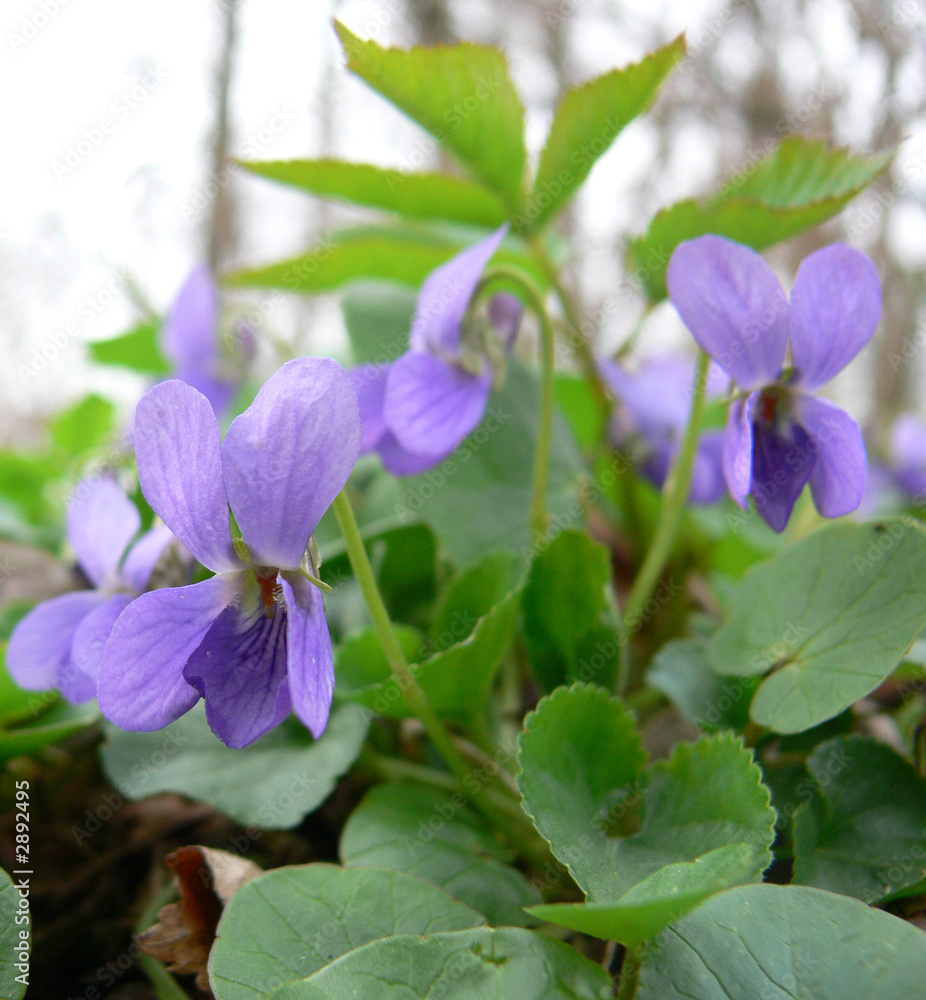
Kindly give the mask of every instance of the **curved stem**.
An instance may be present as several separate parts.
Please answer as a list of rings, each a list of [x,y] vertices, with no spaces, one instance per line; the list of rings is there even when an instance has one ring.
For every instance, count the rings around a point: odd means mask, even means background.
[[[527,242],[534,257],[543,269],[554,290],[559,301],[568,326],[568,343],[585,375],[600,406],[605,413],[610,413],[611,405],[609,394],[601,378],[591,344],[583,330],[578,308],[571,295],[562,282],[558,270],[554,264],[541,237],[535,236]]]
[[[543,293],[528,274],[515,268],[501,266],[488,269],[477,286],[471,301],[475,302],[480,293],[485,291],[489,284],[501,280],[515,285],[526,301],[527,305],[536,316],[540,327],[541,392],[540,396],[538,430],[534,462],[532,495],[529,510],[529,521],[535,541],[545,533],[547,526],[546,502],[549,488],[555,397],[555,334],[545,306]]]
[[[621,668],[620,693],[625,696],[640,686],[643,671],[629,659],[629,638],[639,626],[642,609],[649,599],[666,563],[675,540],[680,519],[689,493],[704,405],[708,369],[710,357],[700,350],[695,383],[686,430],[677,456],[663,487],[663,497],[659,520],[649,549],[629,595],[622,617],[622,648],[624,652]]]
[[[503,830],[510,826],[510,817],[501,812],[489,797],[484,783],[473,779],[472,768],[458,749],[452,736],[430,703],[411,670],[380,594],[352,508],[343,490],[335,499],[332,505],[345,541],[350,562],[367,606],[375,630],[382,645],[394,677],[409,706],[422,723],[430,738],[461,787],[479,811]]]

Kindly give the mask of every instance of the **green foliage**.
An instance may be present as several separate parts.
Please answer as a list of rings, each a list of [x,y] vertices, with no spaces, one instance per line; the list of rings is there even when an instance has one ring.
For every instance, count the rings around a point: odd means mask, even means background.
[[[90,342],[87,346],[91,358],[99,364],[129,368],[141,374],[155,377],[168,375],[172,369],[159,344],[160,322],[155,321],[142,322],[126,333],[111,339]]]
[[[454,176],[436,173],[413,173],[367,164],[355,163],[332,159],[252,162],[239,161],[239,165],[257,175],[302,189],[316,195],[335,198],[355,204],[395,212],[407,218],[444,220],[493,228],[505,221],[506,213],[503,204],[482,186]]]
[[[480,1000],[516,997],[520,1000],[591,1000],[611,996],[611,982],[607,972],[567,945],[513,926],[495,929],[485,928],[433,934],[428,936],[402,935],[380,939],[349,952],[303,982],[285,986],[270,995],[274,1000],[341,1000],[346,997],[375,996],[379,1000],[405,1000],[410,997],[446,997],[455,1000]]]
[[[616,630],[605,630],[603,640],[598,639],[598,622],[608,606],[606,592],[611,576],[609,551],[582,531],[566,528],[533,561],[523,595],[524,631],[535,674],[547,692],[571,680],[578,679],[606,685],[612,683],[616,672],[618,643]],[[594,655],[594,643],[582,642],[591,633],[602,646],[598,659],[583,660],[579,655],[590,645]]]
[[[622,129],[652,104],[662,84],[686,51],[684,36],[680,36],[668,45],[653,52],[637,63],[607,72],[580,86],[567,90],[560,101],[541,155],[536,177],[523,214],[527,233],[543,229],[583,183],[597,160],[609,147]]]
[[[325,238],[323,242],[298,257],[264,266],[231,273],[223,277],[223,285],[234,288],[275,288],[294,293],[318,293],[336,290],[354,281],[371,280],[389,281],[416,287],[435,269],[480,237],[470,234],[452,238],[432,230],[399,226],[391,228],[370,226],[338,231]],[[534,261],[526,253],[502,247],[495,258],[501,264],[508,264],[524,270],[544,287],[548,280]]]
[[[484,915],[492,925],[531,923],[522,908],[540,901],[539,892],[522,874],[505,863],[511,856],[490,833],[480,816],[472,810],[461,791],[450,792],[415,784],[388,783],[375,786],[350,817],[343,831],[339,854],[346,865],[379,865],[416,875],[440,886],[453,896]],[[483,785],[491,776],[474,769],[471,781]]]
[[[99,714],[95,701],[75,706],[61,700],[54,692],[30,693],[27,703],[36,714],[28,720],[21,719],[9,728],[0,729],[0,761],[26,754],[33,754],[47,746],[57,743],[85,729],[99,719]]]
[[[853,896],[869,904],[916,894],[926,889],[926,783],[913,766],[888,747],[867,737],[838,737],[821,744],[806,762],[817,794],[797,811],[794,821],[795,857],[794,882]]]
[[[77,456],[82,455],[104,444],[113,432],[115,420],[115,407],[113,403],[95,394],[90,394],[56,417],[49,426],[50,435],[53,445],[68,456]]]
[[[761,250],[814,227],[837,214],[853,198],[875,181],[889,165],[894,154],[850,154],[846,149],[830,147],[823,141],[790,135],[760,160],[747,161],[719,191],[705,201],[684,200],[662,210],[654,217],[644,235],[629,241],[629,268],[637,273],[652,300],[666,297],[665,274],[670,256],[680,242],[709,233],[716,233]]]
[[[368,363],[385,364],[393,361],[408,349],[408,340],[416,304],[416,294],[407,287],[383,281],[354,282],[346,287],[342,295],[341,304],[354,360],[358,365]]]
[[[873,910],[858,901],[811,888],[762,884],[734,888],[714,896],[690,914],[663,930],[647,950],[636,996],[640,1000],[726,1000],[750,997],[777,1000],[904,1000],[919,995],[926,977],[926,939],[920,930],[891,915]]]
[[[734,593],[730,618],[708,642],[708,660],[717,673],[747,677],[771,672],[756,692],[751,705],[752,720],[784,734],[805,730],[834,716],[878,686],[895,667],[926,623],[926,531],[910,517],[863,524],[840,523],[826,526],[748,571]]]
[[[5,870],[0,869],[0,995],[6,1000],[20,1000],[25,995],[27,982],[16,978],[25,975],[17,965],[23,963],[28,967],[31,944],[31,929],[28,910],[20,911],[20,893]],[[16,948],[22,941],[21,930],[28,934],[25,939],[27,947],[24,951]],[[26,913],[24,922],[19,922],[19,916],[22,912]]]
[[[606,940],[614,940],[630,947],[646,940],[709,897],[736,882],[752,861],[752,851],[746,843],[737,843],[718,848],[692,861],[666,865],[638,883],[615,902],[600,902],[543,904],[529,908],[529,912],[541,919]]]
[[[419,635],[408,629],[399,629],[398,634],[406,655],[412,662],[411,670],[433,708],[439,713],[465,721],[485,711],[492,682],[507,652],[514,634],[520,602],[520,589],[514,585],[509,560],[489,556],[485,561],[460,577],[445,599],[428,648],[437,650],[425,659]],[[374,632],[367,631],[344,644],[338,652],[336,668],[340,694],[389,717],[404,717],[412,714],[399,684],[393,677],[387,660]],[[487,603],[488,591],[473,594],[474,586],[488,581],[493,576],[495,604]]]
[[[500,50],[466,43],[436,48],[389,49],[357,37],[338,21],[335,26],[344,47],[348,68],[426,129],[460,160],[476,180],[503,199],[510,211],[521,205],[527,156],[524,140],[524,108],[509,76],[506,60]]]
[[[162,731],[138,733],[124,732],[107,726],[107,740],[101,752],[104,768],[111,781],[126,798],[134,801],[166,791],[176,792],[207,803],[244,825],[255,825],[265,829],[293,828],[328,797],[338,777],[350,767],[363,745],[367,724],[365,713],[354,705],[344,705],[333,712],[324,735],[316,741],[293,717],[246,749],[231,749],[219,741],[208,727],[202,702],[195,708]]]
[[[667,696],[684,715],[701,728],[710,731],[729,729],[742,732],[749,721],[749,703],[760,682],[759,678],[745,678],[721,677],[711,669],[707,659],[707,637],[698,637],[673,640],[662,647],[656,655],[647,673],[647,681]]]
[[[650,931],[676,917],[685,901],[691,906],[723,885],[757,879],[769,861],[775,817],[757,765],[742,744],[729,736],[706,737],[694,744],[680,744],[667,762],[658,762],[644,771],[645,755],[629,712],[603,691],[590,686],[576,685],[547,697],[527,720],[520,741],[520,785],[526,811],[592,903],[621,904],[598,914],[598,929],[622,933],[628,943],[635,943],[641,925]]]
[[[484,917],[425,880],[377,867],[343,869],[333,865],[313,864],[275,869],[242,887],[233,897],[223,913],[209,961],[210,983],[217,1000],[255,1000],[282,984],[307,977],[341,955],[372,940],[403,934],[430,934],[484,925]]]

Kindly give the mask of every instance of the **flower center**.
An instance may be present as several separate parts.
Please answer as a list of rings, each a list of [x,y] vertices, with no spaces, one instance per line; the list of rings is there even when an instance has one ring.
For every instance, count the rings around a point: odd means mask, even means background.
[[[761,390],[756,407],[756,421],[765,427],[770,428],[781,427],[782,424],[789,423],[790,403],[790,394],[784,387],[777,385],[772,385]]]
[[[260,588],[264,613],[267,618],[271,618],[275,616],[277,604],[282,602],[283,594],[282,586],[278,581],[278,569],[271,567],[252,567]]]

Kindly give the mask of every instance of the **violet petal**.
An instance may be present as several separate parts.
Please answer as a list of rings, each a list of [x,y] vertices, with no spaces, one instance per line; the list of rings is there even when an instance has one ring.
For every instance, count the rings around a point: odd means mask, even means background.
[[[69,501],[67,515],[67,535],[82,567],[91,581],[98,586],[114,582],[117,576],[116,570],[129,543],[140,528],[140,517],[135,507],[115,481],[108,476],[85,479],[77,485]]]
[[[780,282],[762,258],[750,248],[716,235],[707,235],[681,243],[670,258],[667,274],[667,284],[672,302],[697,343],[747,391],[776,380],[782,369],[788,340],[788,303]]]
[[[826,383],[847,365],[871,339],[879,320],[881,308],[880,284],[877,269],[865,254],[845,244],[832,244],[810,255],[800,265],[790,297],[790,339],[797,384],[809,391]]]
[[[430,354],[412,351],[394,362],[387,382],[384,412],[388,426],[401,446],[415,453],[435,455],[451,451],[478,425],[485,411],[491,389],[490,374],[473,375]]]
[[[84,590],[61,595],[42,602],[32,609],[15,627],[9,640],[6,652],[6,667],[13,680],[23,689],[33,691],[46,690],[57,687],[62,672],[67,668],[76,631],[84,618],[107,599],[106,595],[94,590]]]
[[[154,510],[201,563],[216,572],[226,572],[239,568],[240,564],[231,543],[227,501],[222,476],[219,426],[211,406],[203,395],[179,380],[170,380],[156,385],[143,396],[137,407],[135,430],[136,454],[140,483],[145,496]]]
[[[183,678],[184,667],[223,609],[237,599],[245,573],[218,576],[190,586],[157,590],[144,594],[129,605],[116,621],[104,652],[99,675],[98,697],[103,714],[121,728],[131,731],[149,731],[163,728],[187,712],[201,697]]]
[[[459,253],[428,276],[420,291],[410,336],[410,346],[413,351],[429,351],[451,358],[458,357],[460,344],[460,329],[466,309],[485,268],[505,237],[508,227],[507,223],[489,236]]]
[[[867,477],[867,459],[861,428],[844,410],[825,400],[807,395],[800,397],[799,420],[811,438],[809,447],[815,458],[810,479],[811,490],[816,508],[825,517],[839,517],[856,510],[861,502]]]
[[[321,736],[327,724],[335,682],[331,644],[321,592],[302,578],[287,574],[282,580],[289,618],[288,647],[288,676],[294,711],[316,739]]]
[[[799,424],[791,423],[788,437],[769,427],[754,425],[752,484],[752,495],[758,512],[776,532],[784,531],[794,506],[814,468],[814,452],[809,434]]]
[[[249,408],[232,422],[222,446],[222,461],[228,499],[254,563],[289,570],[298,568],[310,537],[325,511],[345,484],[358,458],[361,435],[361,423],[356,395],[348,375],[338,363],[328,358],[300,358],[287,362],[264,385]]]
[[[236,748],[248,746],[284,720],[292,708],[286,679],[287,661],[287,610],[279,606],[271,619],[265,616],[261,602],[257,601],[226,607],[216,619],[198,647],[190,657],[183,671],[184,679],[201,694],[205,700],[207,719],[214,733],[227,745]]]

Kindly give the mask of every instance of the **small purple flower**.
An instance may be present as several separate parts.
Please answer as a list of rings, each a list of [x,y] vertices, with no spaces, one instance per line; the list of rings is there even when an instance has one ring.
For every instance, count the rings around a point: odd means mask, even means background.
[[[77,705],[94,697],[103,649],[117,617],[146,586],[155,565],[173,535],[168,527],[161,525],[144,534],[129,550],[129,544],[138,532],[141,523],[139,513],[112,478],[103,477],[82,481],[72,494],[67,513],[67,537],[78,558],[79,565],[95,589],[67,593],[38,604],[15,626],[7,650],[7,667],[15,682],[28,691],[58,688],[65,699]]]
[[[782,531],[805,484],[809,481],[816,509],[825,517],[839,517],[858,508],[866,481],[866,453],[859,426],[844,410],[810,393],[833,378],[871,339],[881,314],[880,286],[877,271],[868,256],[844,244],[834,244],[807,256],[798,270],[789,302],[777,278],[761,257],[749,248],[719,236],[709,235],[679,244],[670,261],[666,280],[671,300],[700,347],[718,362],[738,385],[743,394],[730,406],[724,444],[724,473],[731,495],[744,509],[751,492],[761,515],[775,531]],[[784,368],[789,345],[791,368]]]
[[[696,365],[678,356],[664,356],[644,361],[635,375],[616,362],[607,360],[599,364],[603,377],[619,400],[610,424],[610,435],[615,447],[632,450],[644,475],[658,488],[662,487],[677,451],[687,423]],[[696,453],[689,496],[691,503],[708,504],[718,502],[725,490],[722,462],[723,431],[707,431],[700,436]],[[719,368],[710,366],[708,394],[722,393],[726,381]]]
[[[218,292],[207,264],[199,264],[190,274],[167,315],[160,336],[163,351],[173,366],[175,377],[196,388],[209,400],[216,414],[221,416],[227,409],[239,387],[240,377],[231,372],[228,360],[223,356],[218,330],[219,308]],[[253,348],[245,338],[243,354],[247,355]]]
[[[486,409],[493,382],[493,367],[511,350],[520,323],[522,308],[518,298],[506,293],[495,295],[487,308],[499,357],[492,357],[490,340],[472,343],[463,334],[463,318],[483,271],[507,233],[507,224],[487,238],[466,249],[430,274],[422,286],[410,335],[410,350],[390,365],[365,365],[350,371],[360,406],[363,431],[361,454],[377,450],[388,470],[398,475],[412,475],[432,467],[446,458],[479,423]]]
[[[203,696],[210,727],[228,746],[245,747],[282,722],[292,709],[317,738],[326,727],[334,684],[331,646],[321,593],[302,573],[317,574],[307,547],[320,518],[346,482],[359,453],[360,421],[355,395],[346,372],[332,359],[302,358],[288,362],[264,384],[251,406],[233,421],[223,441],[215,415],[205,397],[177,379],[156,385],[139,402],[136,415],[136,456],[142,489],[150,504],[200,562],[217,575],[201,583],[144,594],[121,614],[107,643],[100,672],[99,697],[102,712],[120,727],[134,731],[156,731],[182,716]],[[242,537],[233,544],[229,520],[229,506]]]
[[[894,424],[891,434],[891,461],[889,471],[894,482],[902,493],[918,505],[926,504],[926,426],[921,418],[909,413],[900,416]]]

